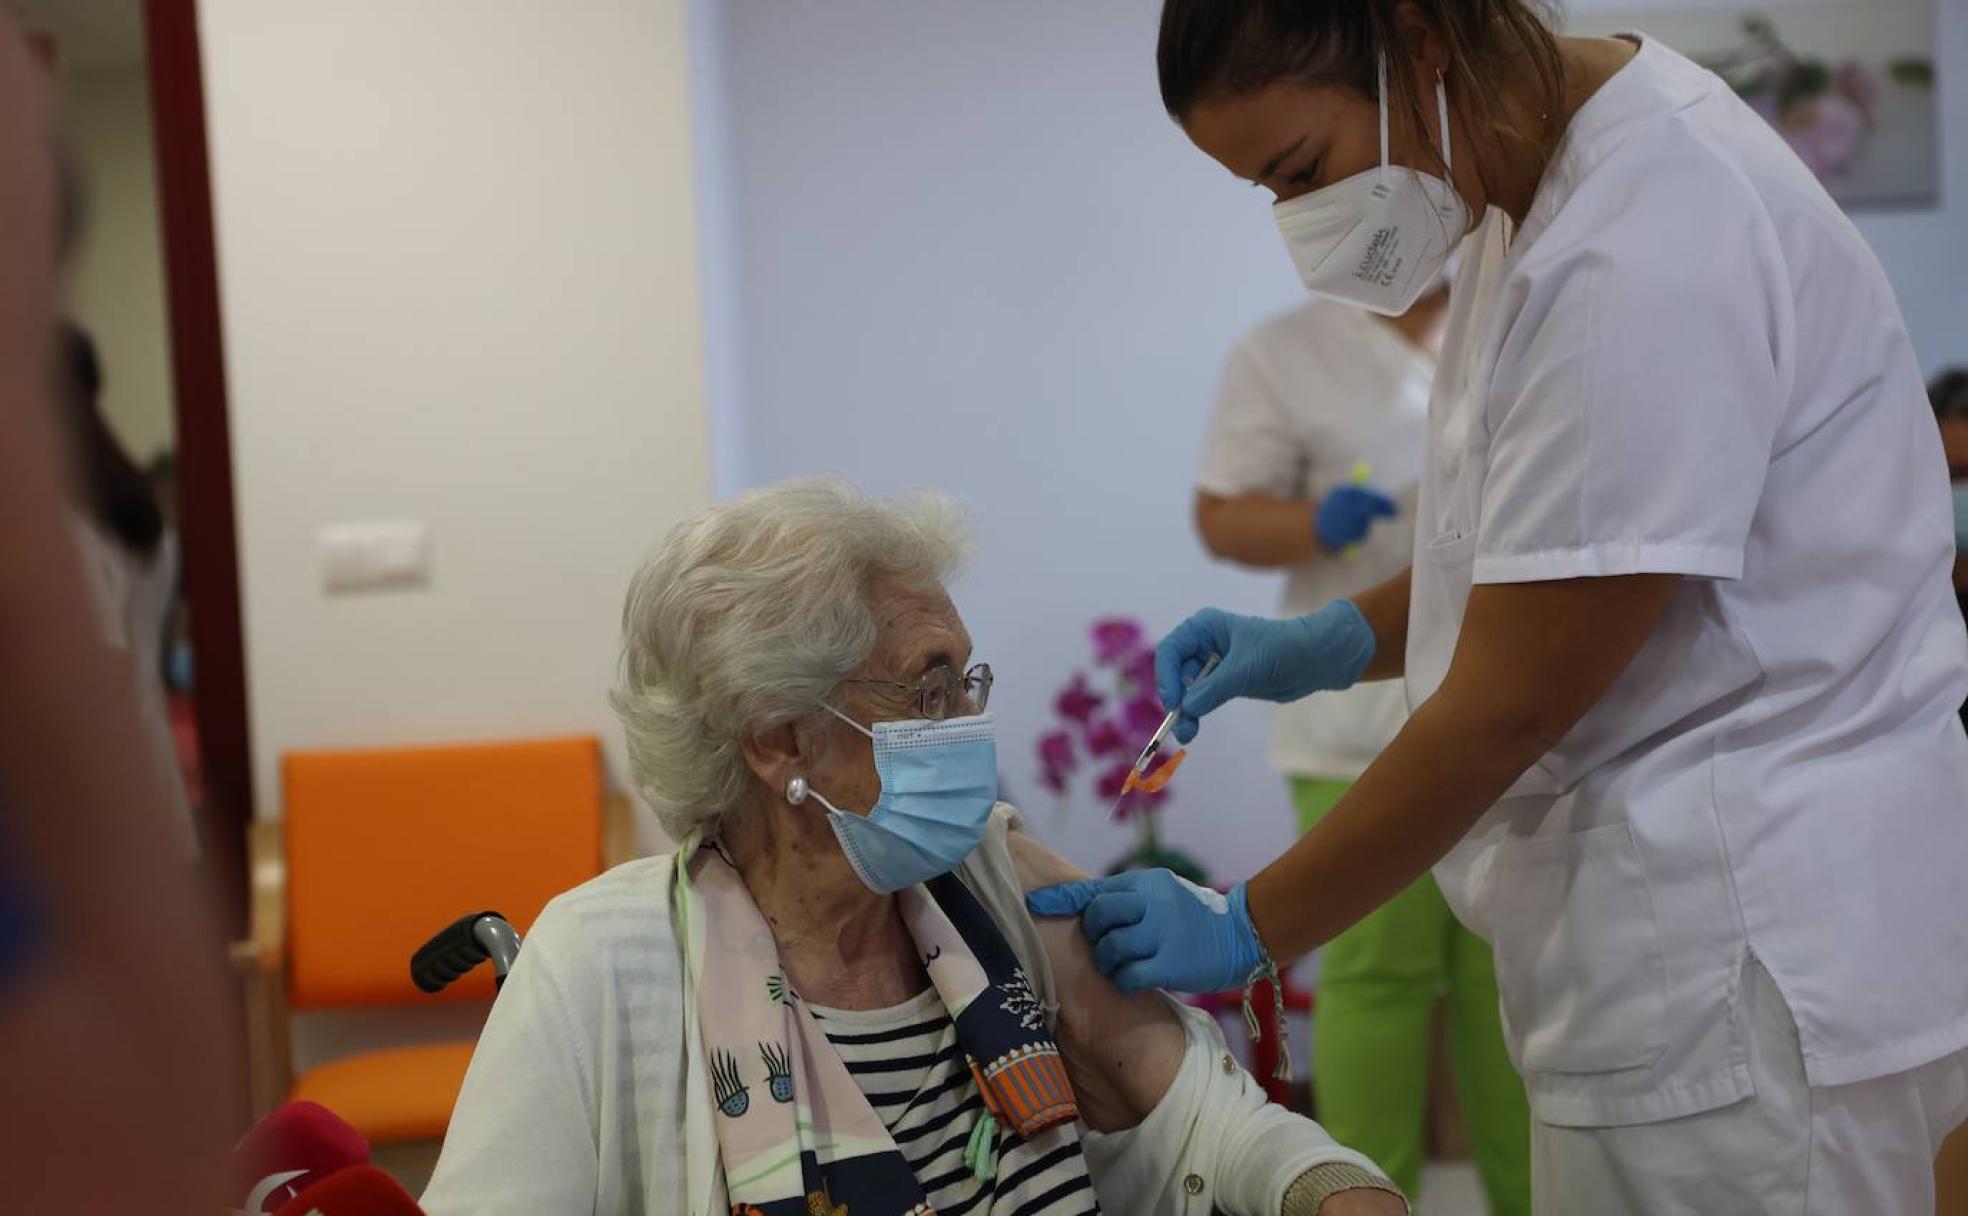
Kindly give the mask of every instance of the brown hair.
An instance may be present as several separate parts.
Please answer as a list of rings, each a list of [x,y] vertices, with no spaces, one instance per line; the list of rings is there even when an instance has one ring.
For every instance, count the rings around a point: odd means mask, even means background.
[[[1169,115],[1182,122],[1199,103],[1252,93],[1284,80],[1350,87],[1367,98],[1378,99],[1377,58],[1387,50],[1390,118],[1408,131],[1426,131],[1425,106],[1433,103],[1416,76],[1411,58],[1401,52],[1397,10],[1408,1],[1450,49],[1449,83],[1466,118],[1477,128],[1524,141],[1545,143],[1554,138],[1566,88],[1562,63],[1544,0],[1165,0],[1157,56],[1161,94]],[[1525,59],[1532,66],[1542,98],[1535,130],[1520,130],[1498,103],[1497,82],[1520,70]]]
[[[164,529],[164,518],[150,482],[122,446],[100,411],[99,399],[104,380],[95,346],[88,334],[73,322],[62,322],[59,331],[58,397],[63,413],[78,488],[90,518],[102,532],[141,558],[155,554]]]

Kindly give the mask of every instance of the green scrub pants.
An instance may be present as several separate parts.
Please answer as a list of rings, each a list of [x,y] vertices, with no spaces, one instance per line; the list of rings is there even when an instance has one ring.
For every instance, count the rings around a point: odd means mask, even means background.
[[[1529,1216],[1530,1206],[1529,1115],[1522,1084],[1507,1056],[1500,1024],[1498,990],[1490,947],[1456,920],[1432,876],[1424,876],[1322,949],[1313,1026],[1312,1082],[1320,1121],[1337,1140],[1370,1156],[1410,1197],[1416,1194],[1422,1175],[1432,1016],[1437,1000],[1446,1001],[1449,1057],[1479,1174],[1493,1216]],[[1350,787],[1350,780],[1290,779],[1301,832],[1310,831]]]

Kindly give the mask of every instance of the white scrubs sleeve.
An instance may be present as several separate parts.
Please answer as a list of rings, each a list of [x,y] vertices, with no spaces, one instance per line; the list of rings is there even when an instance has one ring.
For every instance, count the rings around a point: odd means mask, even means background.
[[[1768,221],[1746,184],[1718,188],[1715,165],[1686,163],[1657,157],[1658,174],[1619,199],[1573,199],[1552,225],[1600,224],[1602,235],[1540,243],[1561,252],[1541,260],[1535,245],[1504,286],[1505,327],[1480,421],[1487,433],[1487,467],[1472,502],[1478,531],[1472,578],[1477,585],[1658,572],[1728,579],[1741,577],[1746,540],[1767,470],[1786,386],[1780,369],[1789,325],[1787,288],[1780,283],[1782,259]]]
[[[1304,494],[1304,463],[1300,453],[1301,442],[1273,374],[1248,341],[1239,343],[1226,364],[1208,434],[1197,486],[1204,492],[1225,498],[1250,493],[1290,499]]]

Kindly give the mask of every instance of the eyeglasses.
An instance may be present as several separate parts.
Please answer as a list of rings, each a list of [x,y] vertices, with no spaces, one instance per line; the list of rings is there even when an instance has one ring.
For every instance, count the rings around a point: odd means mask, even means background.
[[[994,680],[990,664],[978,663],[960,675],[947,665],[935,667],[919,681],[912,683],[866,678],[849,679],[843,682],[882,687],[913,694],[921,717],[926,720],[942,721],[966,705],[974,707],[973,712],[982,712],[987,708]]]

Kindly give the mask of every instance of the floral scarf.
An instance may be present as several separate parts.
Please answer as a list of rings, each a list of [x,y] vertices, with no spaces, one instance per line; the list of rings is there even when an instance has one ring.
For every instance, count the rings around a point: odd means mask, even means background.
[[[676,908],[717,1107],[714,1123],[733,1216],[931,1216],[933,1210],[908,1163],[813,1017],[785,978],[773,936],[737,871],[719,848],[690,841],[679,854]],[[1043,1008],[1006,941],[972,893],[952,874],[897,894],[903,919],[954,1027],[988,1111],[976,1134],[986,1146],[996,1140],[994,1120],[1028,1139],[1079,1116],[1063,1060],[1045,1025]]]

